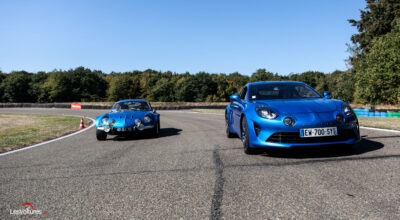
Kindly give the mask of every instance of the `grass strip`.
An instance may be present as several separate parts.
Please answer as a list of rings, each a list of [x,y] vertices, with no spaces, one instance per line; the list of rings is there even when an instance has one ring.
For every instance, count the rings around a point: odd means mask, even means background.
[[[0,114],[0,124],[4,126],[0,128],[0,152],[4,152],[38,143],[71,133],[79,129],[80,118],[71,116],[47,115],[19,114]],[[88,119],[83,119],[86,126],[92,122]]]

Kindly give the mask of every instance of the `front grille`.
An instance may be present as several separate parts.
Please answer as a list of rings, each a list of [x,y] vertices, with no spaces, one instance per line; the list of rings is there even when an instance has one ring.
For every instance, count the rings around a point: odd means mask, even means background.
[[[350,139],[356,138],[356,135],[353,130],[347,129],[343,129],[345,130],[338,130],[338,134],[337,136],[317,137],[313,137],[301,138],[300,136],[300,132],[281,132],[275,133],[269,137],[266,141],[268,142],[281,143],[314,143],[331,142],[344,141]]]

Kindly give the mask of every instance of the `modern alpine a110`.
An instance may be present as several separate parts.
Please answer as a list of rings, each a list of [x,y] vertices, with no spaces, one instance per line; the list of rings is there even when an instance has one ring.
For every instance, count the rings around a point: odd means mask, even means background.
[[[160,128],[160,115],[152,108],[150,104],[147,100],[139,99],[128,99],[116,102],[113,106],[110,112],[97,117],[96,120],[96,136],[98,140],[105,140],[107,137],[107,135],[130,134],[135,134],[140,133],[145,130],[149,130],[154,136],[158,136]]]
[[[348,104],[340,100],[330,99],[330,93],[326,91],[323,96],[311,87],[304,83],[287,81],[282,81],[278,82],[260,82],[250,83],[243,87],[240,93],[230,96],[231,104],[226,107],[225,115],[226,133],[228,137],[234,137],[236,133],[243,143],[244,150],[246,154],[254,153],[255,148],[269,148],[276,147],[286,148],[296,146],[339,144],[354,144],[360,141],[359,125],[357,117]]]

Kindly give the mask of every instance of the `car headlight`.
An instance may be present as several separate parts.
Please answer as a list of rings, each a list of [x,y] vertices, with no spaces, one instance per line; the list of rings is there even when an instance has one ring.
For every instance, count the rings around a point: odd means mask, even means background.
[[[278,117],[278,114],[276,113],[272,110],[264,106],[258,106],[260,107],[256,107],[256,113],[261,117],[269,119],[274,119]]]
[[[102,118],[101,121],[102,124],[107,124],[107,123],[109,119],[106,115],[105,117]]]
[[[151,122],[151,118],[148,116],[144,116],[143,120],[146,124],[147,123]]]
[[[137,119],[133,122],[138,126],[141,124],[141,120],[139,119]]]
[[[345,103],[342,103],[342,111],[344,115],[348,116],[354,113],[353,112],[353,111],[349,105]]]
[[[109,121],[109,125],[112,126],[115,124],[115,120],[113,119]]]

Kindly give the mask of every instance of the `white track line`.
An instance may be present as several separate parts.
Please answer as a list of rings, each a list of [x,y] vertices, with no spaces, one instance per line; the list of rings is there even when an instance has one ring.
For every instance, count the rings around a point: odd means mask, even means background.
[[[360,126],[360,128],[370,130],[383,131],[387,132],[391,132],[400,133],[400,131],[396,130],[384,129],[378,128],[366,127]]]
[[[92,121],[92,124],[88,127],[86,128],[73,133],[63,136],[47,141],[33,145],[10,151],[3,153],[0,154],[0,157],[3,156],[18,152],[26,150],[33,148],[50,143],[67,138],[72,136],[83,132],[89,129],[95,125],[95,120],[89,117],[85,117]],[[67,116],[81,117],[83,116],[69,115]]]

